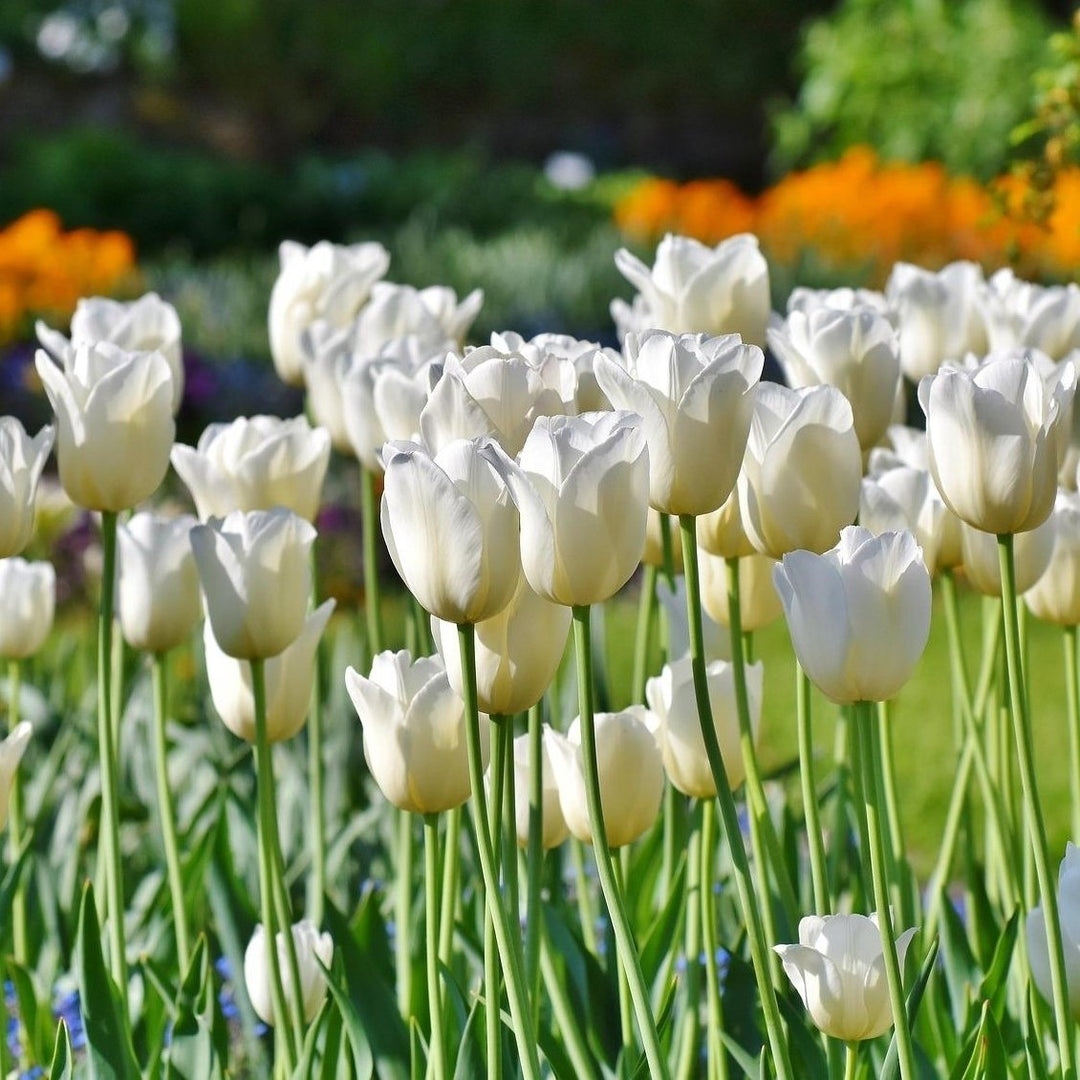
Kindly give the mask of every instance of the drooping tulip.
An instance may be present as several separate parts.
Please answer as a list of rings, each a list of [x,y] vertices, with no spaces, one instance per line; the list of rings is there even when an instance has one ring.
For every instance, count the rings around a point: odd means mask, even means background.
[[[931,606],[930,576],[917,543],[909,531],[883,533],[876,537],[862,526],[849,526],[841,532],[839,545],[821,556],[802,550],[786,554],[774,572],[795,652],[804,671],[829,699],[840,704],[887,700],[895,696],[911,676],[929,637]]]
[[[614,406],[642,415],[649,448],[650,474],[650,504],[664,513],[700,515],[718,509],[733,489],[740,468],[754,410],[755,391],[765,359],[759,347],[744,345],[735,334],[717,337],[649,331],[640,336],[630,335],[625,339],[626,367],[599,353],[594,368],[598,383]]]
[[[45,426],[31,439],[18,419],[10,416],[0,417],[0,559],[20,554],[26,547],[32,537],[35,520],[35,504],[38,485],[45,463],[52,448],[56,432],[53,426]]]
[[[234,512],[224,519],[212,518],[209,523],[191,528],[190,537],[215,639],[227,656],[247,660],[272,658],[285,650],[302,633],[311,589],[310,549],[316,535],[314,527],[290,511],[279,507],[268,511]]]
[[[333,961],[334,945],[329,933],[320,933],[314,923],[306,919],[290,927],[296,955],[305,1023],[311,1023],[318,1013],[327,992],[326,977],[319,963],[328,968]],[[257,1016],[272,1028],[276,1021],[271,990],[269,944],[263,925],[257,924],[244,954],[244,980],[250,1002]],[[292,1002],[294,998],[291,969],[287,961],[288,952],[283,930],[274,935],[285,1001]]]
[[[266,661],[265,674],[267,742],[273,743],[293,738],[302,728],[307,718],[316,671],[316,656],[319,643],[335,606],[335,600],[326,601],[306,618],[300,634],[282,652]],[[255,715],[250,663],[231,658],[220,649],[209,623],[204,627],[204,650],[208,685],[215,709],[225,725],[235,735],[251,744],[256,740]]]
[[[18,557],[0,559],[0,658],[8,660],[21,660],[30,657],[42,647],[52,627],[55,607],[56,577],[53,565],[47,562],[28,562]]]
[[[799,924],[799,944],[774,945],[788,976],[817,1027],[831,1037],[847,1042],[876,1038],[892,1026],[893,1018],[885,971],[882,936],[875,913],[868,916],[849,914],[803,917]],[[915,927],[900,934],[895,941],[901,971]]]
[[[1023,598],[1029,609],[1037,618],[1063,626],[1080,626],[1080,494],[1060,490],[1050,520],[1053,525],[1053,544],[1048,565],[1035,583],[1023,593]],[[1019,544],[1026,533],[1016,539]]]
[[[471,796],[463,701],[450,686],[441,658],[425,657],[413,661],[408,651],[378,653],[367,679],[351,667],[346,670],[346,686],[364,731],[364,753],[371,775],[387,800],[400,809],[421,814],[441,813],[461,805]],[[489,740],[487,718],[482,714],[480,727],[482,759],[486,768]]]
[[[21,721],[14,728],[0,744],[0,832],[6,827],[9,814],[10,795],[16,772],[33,732],[32,725],[26,721]]]
[[[72,501],[86,509],[115,512],[128,509],[154,493],[166,474],[175,431],[172,409],[173,382],[168,363],[160,352],[130,353],[110,343],[75,347],[58,366],[42,349],[36,353],[36,367],[57,417],[57,452],[61,482]]]
[[[553,729],[544,724],[541,739],[541,846],[545,850],[558,846],[567,838],[569,832],[561,807],[558,788],[552,763],[550,746],[554,733]],[[522,735],[513,740],[513,755],[515,774],[515,825],[518,844],[524,848],[529,840],[531,773],[529,762],[529,735]]]

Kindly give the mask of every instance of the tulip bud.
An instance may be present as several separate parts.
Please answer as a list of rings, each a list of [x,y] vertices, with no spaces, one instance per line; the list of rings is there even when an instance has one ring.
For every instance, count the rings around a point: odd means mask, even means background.
[[[28,562],[18,557],[0,559],[0,659],[21,660],[30,657],[42,647],[53,625],[55,601],[55,570],[50,562]]]
[[[551,759],[551,740],[556,734],[548,725],[543,726],[540,761],[542,782],[541,815],[541,846],[545,850],[558,846],[568,837],[569,831],[560,804],[558,787]],[[514,739],[513,746],[515,777],[515,824],[518,844],[523,847],[528,845],[531,813],[530,795],[532,780],[529,762],[529,735],[523,735]]]
[[[371,775],[387,800],[400,809],[420,814],[441,813],[463,804],[471,795],[463,700],[451,688],[443,663],[439,657],[424,657],[413,661],[408,651],[384,651],[374,658],[369,679],[350,667],[346,672],[346,687],[364,730],[364,753]],[[482,759],[486,768],[489,740],[487,717],[481,714]]]
[[[237,659],[265,659],[281,653],[302,633],[311,589],[310,549],[317,533],[311,525],[288,510],[277,508],[269,511],[234,512],[224,519],[212,518],[208,524],[193,527],[190,536],[214,636],[224,653]]]
[[[887,532],[876,538],[861,525],[844,528],[838,546],[821,556],[799,550],[786,555],[774,571],[776,587],[782,601],[793,646],[803,670],[827,697],[839,704],[888,700],[896,695],[909,678],[925,648],[929,634],[931,607],[931,581],[919,548],[910,532]]]
[[[1074,1019],[1080,1019],[1080,849],[1073,842],[1067,842],[1065,855],[1060,864],[1058,890],[1058,906],[1065,964],[1065,972],[1070,1012]],[[1028,961],[1035,984],[1039,992],[1048,1003],[1053,1003],[1051,974],[1044,913],[1041,905],[1036,905],[1027,914],[1025,927]]]
[[[660,675],[647,680],[646,697],[650,708],[659,720],[658,737],[664,768],[673,786],[685,795],[698,798],[712,798],[717,794],[701,730],[696,701],[691,659],[687,657],[665,665]],[[718,660],[707,665],[707,681],[712,716],[728,782],[732,790],[736,790],[746,777],[740,741],[740,728],[735,696],[734,669],[730,663]],[[761,718],[764,666],[760,662],[746,667],[751,730],[756,743]]]
[[[609,846],[617,848],[633,842],[652,826],[658,815],[663,794],[664,769],[656,737],[649,725],[656,722],[641,705],[616,713],[597,713],[594,718],[602,812]],[[553,732],[550,747],[551,761],[558,788],[560,805],[570,833],[584,843],[593,843],[588,813],[579,719],[575,719],[565,737]]]
[[[104,343],[77,347],[63,358],[63,368],[57,366],[42,349],[36,353],[36,367],[57,417],[57,452],[61,482],[72,501],[86,509],[115,512],[130,508],[154,493],[164,478],[175,433],[172,411],[173,381],[167,361],[159,352],[131,353],[111,344]]]
[[[1063,626],[1080,626],[1080,495],[1060,491],[1050,520],[1053,524],[1053,544],[1048,565],[1034,585],[1024,592],[1023,598],[1029,609],[1037,618]],[[1022,537],[1032,534],[1019,534],[1018,543]]]
[[[198,522],[190,514],[171,519],[142,511],[118,527],[118,550],[117,611],[123,637],[132,648],[162,654],[185,641],[203,615],[198,575],[189,532]]]
[[[180,443],[173,447],[171,457],[174,468],[189,489],[201,519],[230,514],[233,510],[252,511],[283,507],[313,523],[320,505],[322,488],[332,447],[329,432],[322,428],[311,428],[305,416],[285,420],[271,416],[258,416],[208,425],[194,448]]]
[[[883,944],[877,914],[868,917],[856,914],[802,917],[799,924],[799,944],[775,945],[774,950],[780,957],[785,971],[819,1030],[839,1040],[851,1042],[875,1038],[888,1030],[894,1024],[887,982],[884,976]],[[902,971],[908,947],[915,932],[914,928],[903,931],[896,940],[896,953]]]
[[[19,420],[14,417],[0,417],[0,557],[5,558],[20,554],[27,546],[33,533],[35,518],[35,501],[39,480],[55,438],[55,427],[45,426],[32,439],[28,436]]]
[[[314,923],[306,919],[290,927],[296,955],[305,1023],[311,1023],[318,1013],[327,992],[325,975],[320,964],[328,968],[333,961],[334,945],[329,933],[319,933]],[[263,924],[257,924],[244,956],[244,978],[249,1000],[257,1016],[272,1028],[276,1023],[271,988],[271,970],[268,939]],[[285,1002],[293,1001],[294,993],[284,931],[279,931],[274,935]]]
[[[10,795],[16,771],[32,735],[32,725],[26,721],[21,721],[0,744],[0,831],[5,828],[8,820]]]
[[[319,643],[335,606],[335,600],[325,602],[306,618],[300,634],[283,652],[266,660],[265,672],[267,741],[271,743],[287,740],[298,733],[306,722],[316,671],[316,656]],[[252,744],[256,739],[254,701],[249,663],[231,658],[222,651],[215,640],[211,625],[204,626],[204,647],[207,678],[214,706],[225,725],[234,735]]]
[[[980,593],[993,597],[1002,596],[999,550],[996,536],[962,524],[961,545],[963,569],[970,585]],[[1014,561],[1017,595],[1022,594],[1035,585],[1047,570],[1054,547],[1056,527],[1056,518],[1052,515],[1035,529],[1016,534],[1014,541]]]

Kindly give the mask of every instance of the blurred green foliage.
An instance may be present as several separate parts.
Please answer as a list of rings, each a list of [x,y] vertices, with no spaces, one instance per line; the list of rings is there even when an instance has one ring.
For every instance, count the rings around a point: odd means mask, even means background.
[[[795,104],[774,115],[774,170],[778,172],[815,161],[835,158],[846,147],[860,143],[872,144],[885,159],[942,161],[950,170],[987,178],[1003,170],[1009,156],[1011,131],[1030,113],[1033,75],[1046,60],[1051,21],[1032,0],[843,0],[830,15],[813,20],[806,29],[800,62],[805,78]]]

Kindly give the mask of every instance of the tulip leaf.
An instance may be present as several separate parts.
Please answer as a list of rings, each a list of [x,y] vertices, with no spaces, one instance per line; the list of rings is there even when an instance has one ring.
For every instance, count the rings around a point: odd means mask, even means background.
[[[962,1080],[975,1080],[986,1077],[1004,1077],[1009,1075],[1008,1059],[998,1026],[989,1001],[984,1001],[981,1020],[975,1042],[975,1050],[962,1076]]]
[[[658,1036],[662,1042],[666,1032],[671,1025],[674,1014],[674,1006],[678,982],[672,979],[667,987],[661,1007],[656,1015],[656,1027]],[[643,1080],[651,1075],[647,1056],[642,1052],[631,1076],[631,1080]]]
[[[314,1073],[318,1040],[322,1029],[325,1025],[329,1016],[335,1013],[339,1014],[333,997],[328,995],[323,1002],[315,1019],[309,1026],[301,1050],[300,1058],[293,1073],[293,1080],[308,1080]]]
[[[10,926],[11,910],[15,895],[24,872],[32,861],[31,851],[33,842],[33,835],[26,839],[18,854],[5,871],[0,886],[0,926]]]
[[[49,1080],[74,1080],[74,1057],[71,1045],[70,1037],[66,1021],[61,1018],[57,1028],[49,1075]]]
[[[51,1012],[39,1008],[37,994],[32,977],[25,967],[11,957],[6,962],[8,977],[10,979],[17,1003],[19,1016],[30,1057],[34,1060],[46,1060],[53,1042],[54,1035]]]
[[[478,1034],[478,1019],[482,1010],[482,1002],[478,997],[474,1002],[462,1031],[455,1067],[453,1080],[468,1080],[485,1074],[485,1067],[480,1045],[481,1040]],[[557,1071],[555,1075],[572,1075],[572,1073],[561,1073]]]
[[[82,1014],[88,1049],[87,1061],[91,1080],[127,1080],[140,1074],[117,988],[106,969],[101,949],[101,934],[91,884],[87,883],[82,896],[77,935],[76,962]]]
[[[946,980],[948,986],[954,1027],[959,1031],[967,1030],[973,989],[978,984],[980,972],[969,945],[965,928],[947,894],[942,894],[940,909],[941,942]]]
[[[1027,1075],[1033,1080],[1045,1080],[1049,1075],[1043,1052],[1042,1042],[1039,1036],[1034,1010],[1036,1003],[1034,988],[1029,984],[1028,993],[1026,998],[1024,1043],[1027,1068]]]
[[[789,1050],[794,1071],[801,1078],[819,1077],[824,1078],[828,1075],[827,1060],[819,1038],[807,1023],[805,1010],[794,1005],[790,997],[784,994],[776,994],[780,1009],[787,1021]]]
[[[409,1022],[410,1062],[410,1080],[425,1080],[426,1065],[428,1058],[427,1050],[416,1016],[411,1016]]]
[[[935,936],[928,948],[918,977],[908,992],[906,1000],[906,1011],[910,1030],[914,1031],[919,1012],[927,985],[935,969],[939,950],[939,939]],[[899,1075],[899,1061],[895,1035],[891,1041],[878,1080],[895,1080]]]
[[[1002,930],[989,965],[979,987],[977,998],[991,1001],[996,1017],[1000,1022],[1004,1009],[1007,977],[1018,935],[1020,916],[1019,909],[1015,909],[1009,918]]]
[[[670,894],[663,907],[653,920],[640,944],[640,961],[643,975],[647,984],[655,989],[654,983],[665,966],[665,962],[673,953],[674,938],[678,932],[687,904],[699,902],[696,897],[686,896],[684,888],[685,858],[673,878]]]
[[[223,1076],[223,1065],[214,1037],[214,1019],[213,994],[207,999],[207,987],[212,984],[206,939],[200,934],[178,994],[172,1026],[172,1037],[168,1052],[165,1076],[167,1080],[197,1080],[217,1078]]]
[[[343,1072],[347,1072],[347,1064],[343,1059],[346,1052],[348,1035],[344,1030],[341,1014],[329,995],[323,1007],[328,1010],[327,1019],[325,1023],[325,1035],[321,1069],[319,1073],[321,1080],[336,1080]]]
[[[325,974],[328,988],[336,1003],[352,1050],[352,1060],[355,1080],[371,1080],[375,1070],[375,1058],[362,1021],[344,985],[340,953],[335,949],[333,968],[327,968],[317,956],[315,958]]]
[[[726,1031],[721,1029],[718,1034],[721,1039],[745,1076],[754,1080],[758,1075],[758,1061],[749,1053]]]

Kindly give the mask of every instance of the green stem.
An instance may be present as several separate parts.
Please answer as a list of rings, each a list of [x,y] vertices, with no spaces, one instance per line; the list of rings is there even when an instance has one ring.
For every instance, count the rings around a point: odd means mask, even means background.
[[[586,605],[573,607],[575,647],[579,696],[581,746],[590,830],[599,879],[614,933],[620,960],[625,969],[638,1027],[652,1076],[667,1079],[669,1073],[661,1048],[632,932],[616,877],[604,823],[597,756],[592,690],[592,667],[590,633],[590,608]]]
[[[412,937],[411,933],[415,842],[412,814],[405,811],[399,811],[398,822],[395,910],[395,959],[397,1002],[400,1014],[407,1022],[412,1014]]]
[[[119,805],[118,774],[113,727],[112,676],[111,665],[116,562],[117,513],[104,510],[101,515],[103,563],[98,632],[98,745],[102,792],[102,828],[108,838],[106,881],[111,973],[120,991],[122,1000],[126,1003],[128,986],[124,931],[124,907],[119,829]]]
[[[675,569],[674,552],[671,522],[671,517],[665,513],[659,513],[659,519],[662,550],[663,572],[669,586],[674,590],[676,573]]]
[[[167,661],[164,653],[152,656],[152,674],[154,705],[154,751],[159,821],[162,835],[168,883],[171,897],[179,970],[186,973],[190,954],[188,929],[174,808],[168,779],[166,719],[167,713]]]
[[[823,838],[814,775],[814,755],[812,735],[812,720],[809,678],[796,660],[797,724],[800,779],[812,880],[814,911],[822,915],[832,912]],[[843,837],[836,837],[837,844],[843,843]]]
[[[857,1074],[858,1058],[858,1043],[853,1041],[846,1044],[844,1076],[844,1080],[855,1080]]]
[[[636,704],[645,702],[645,687],[648,676],[648,663],[652,633],[656,612],[656,587],[658,572],[655,566],[646,564],[643,571],[635,635],[634,662],[631,692],[631,701]]]
[[[905,1080],[917,1080],[916,1065],[907,1014],[892,918],[887,876],[887,867],[879,806],[884,802],[884,793],[880,790],[877,771],[874,767],[875,755],[875,733],[871,702],[858,702],[855,707],[854,723],[857,731],[863,779],[863,802],[866,819],[866,833],[870,854],[874,901],[881,938],[901,1076]]]
[[[1069,748],[1072,836],[1080,838],[1080,675],[1077,662],[1077,627],[1067,625],[1063,630],[1063,640],[1069,728]]]
[[[453,936],[458,897],[458,880],[460,865],[462,811],[460,805],[447,813],[442,873],[441,906],[439,921],[439,959],[443,965],[449,966],[453,947]]]
[[[902,926],[915,926],[915,907],[909,887],[911,879],[905,856],[905,849],[896,783],[888,702],[879,702],[877,706],[877,737],[874,741],[875,756],[873,762],[877,778],[878,790],[883,793],[889,841],[889,846],[886,853],[890,879],[896,885],[899,901],[899,914]]]
[[[551,954],[551,948],[545,934],[541,931],[540,967],[544,986],[551,1004],[555,1030],[562,1036],[565,1048],[573,1066],[575,1077],[579,1080],[596,1080],[597,1070],[587,1043],[581,1031],[578,1014],[567,993],[568,979],[557,972]]]
[[[516,819],[516,783],[513,744],[515,732],[514,718],[508,716],[505,720],[507,727],[507,749],[504,765],[504,789],[502,805],[503,850],[501,856],[501,866],[511,918],[521,925],[521,911],[518,872]]]
[[[540,1070],[536,1036],[526,991],[520,937],[516,927],[512,930],[499,897],[499,886],[491,840],[488,830],[488,811],[484,784],[477,697],[475,657],[475,630],[471,624],[459,624],[458,631],[462,669],[470,778],[472,793],[471,804],[477,845],[482,871],[486,905],[492,916],[496,941],[503,970],[521,1070],[526,1080],[539,1080]]]
[[[297,1053],[294,1030],[284,992],[277,943],[278,921],[275,916],[274,878],[272,847],[274,807],[273,802],[272,768],[266,724],[264,659],[250,660],[255,714],[255,745],[258,816],[257,820],[260,905],[260,916],[264,928],[276,1035],[280,1037],[288,1075],[294,1071]],[[291,926],[284,931],[291,934]]]
[[[1032,751],[1027,699],[1021,666],[1014,555],[1012,534],[998,536],[1006,649],[1012,721],[1021,786],[1039,890],[1044,913],[1057,1033],[1058,1048],[1064,1080],[1070,1080],[1075,1075],[1070,1011],[1055,880],[1047,856],[1046,836],[1038,794]]]
[[[364,603],[369,653],[371,658],[383,649],[381,624],[380,585],[377,560],[378,511],[376,492],[376,474],[361,465],[361,514]]]
[[[24,795],[20,769],[16,768],[12,777],[9,801],[8,841],[9,858],[13,863],[25,840],[26,829]],[[28,940],[28,917],[25,875],[21,875],[12,903],[12,921],[15,960],[20,964],[26,965],[29,957]],[[8,665],[8,734],[18,725],[20,717],[21,661],[12,658]]]
[[[541,905],[543,858],[542,835],[543,784],[542,765],[542,703],[537,703],[528,712],[529,786],[529,823],[526,856],[526,890],[527,904],[524,955],[526,981],[534,1007],[534,1021],[538,1019],[536,1012],[539,1000],[541,925],[543,914]]]
[[[430,1027],[429,1055],[433,1058],[435,1080],[445,1080],[448,1075],[448,1066],[442,1016],[442,1000],[438,950],[439,936],[438,920],[439,914],[439,819],[437,814],[428,814],[424,819],[425,859],[425,936]]]
[[[724,765],[711,712],[704,654],[696,539],[696,519],[691,514],[680,517],[687,591],[692,665],[699,720],[710,766],[716,788],[723,832],[728,842],[742,917],[747,927],[751,956],[759,991],[773,1065],[780,1080],[790,1080],[793,1075],[771,974],[768,948],[758,908],[755,900],[748,861],[739,826],[737,812]]]
[[[312,848],[311,859],[312,872],[308,889],[308,908],[312,922],[317,926],[322,925],[326,887],[326,815],[324,781],[325,776],[323,726],[323,682],[327,660],[325,644],[320,637],[315,656],[315,676],[313,680],[311,702],[307,725],[308,766],[311,819],[310,823]],[[311,552],[312,582],[312,608],[318,607],[317,553],[313,545]]]
[[[596,934],[597,916],[593,903],[593,899],[586,869],[586,849],[583,843],[571,837],[570,843],[571,857],[575,878],[575,891],[583,943],[588,951],[594,956],[598,956],[598,944]]]
[[[696,1075],[699,1062],[698,1049],[700,1026],[700,1013],[699,1008],[701,969],[698,959],[701,951],[701,934],[702,904],[700,898],[702,888],[701,827],[696,821],[690,834],[687,858],[686,921],[684,935],[684,950],[686,969],[683,977],[686,994],[683,1005],[679,1055],[676,1066],[676,1077],[680,1080],[687,1080]]]
[[[624,1062],[630,1062],[633,1049],[633,1007],[626,967],[616,949],[616,960],[622,1052]],[[615,867],[619,889],[625,895],[626,882],[629,878],[629,846],[623,846],[619,851]]]
[[[726,1052],[720,1034],[723,1028],[722,1005],[717,966],[717,952],[716,915],[712,889],[715,842],[715,802],[707,799],[703,805],[700,857],[701,863],[699,894],[706,973],[708,1053],[708,1074],[710,1078],[719,1077],[726,1071]]]
[[[495,934],[494,920],[489,904],[485,916],[484,948],[485,1020],[488,1080],[499,1080],[503,1074],[501,1003],[502,995],[499,952]],[[490,794],[488,826],[491,838],[495,876],[498,881],[502,868],[502,835],[501,820],[508,741],[508,721],[506,717],[492,716],[489,724],[491,747],[491,756],[488,774],[490,778]],[[504,901],[500,891],[492,895],[501,908]]]

